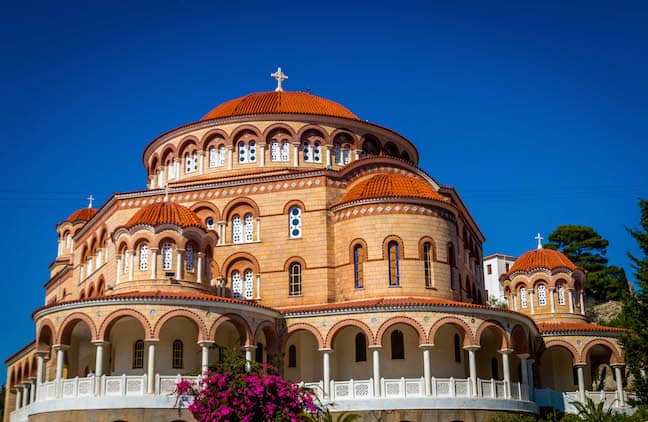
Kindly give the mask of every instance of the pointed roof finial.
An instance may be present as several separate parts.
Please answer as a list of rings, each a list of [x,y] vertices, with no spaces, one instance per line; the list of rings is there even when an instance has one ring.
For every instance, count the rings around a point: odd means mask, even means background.
[[[271,74],[271,78],[272,77],[277,80],[277,87],[274,92],[282,92],[283,90],[282,85],[282,81],[288,79],[288,76],[283,73],[281,69],[281,67],[278,67],[277,71]]]
[[[93,204],[93,202],[95,199],[92,195],[88,195],[90,196],[86,199],[89,201],[88,208],[92,208]]]
[[[542,240],[544,239],[539,232],[535,238],[537,241],[537,249],[543,249]]]

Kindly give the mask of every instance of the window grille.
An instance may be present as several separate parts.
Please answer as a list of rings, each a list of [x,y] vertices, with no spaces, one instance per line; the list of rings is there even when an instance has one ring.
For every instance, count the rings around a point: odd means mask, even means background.
[[[565,292],[564,285],[561,283],[559,283],[557,288],[558,298],[558,304],[562,306],[566,305],[565,304]]]
[[[546,306],[546,289],[545,285],[541,284],[537,287],[537,291],[538,301],[539,306]]]
[[[232,296],[235,299],[241,299],[242,295],[242,281],[240,273],[238,271],[234,271],[231,276]]]
[[[290,146],[289,142],[285,141],[284,140],[281,144],[280,158],[282,162],[288,162],[289,160],[289,154]]]
[[[209,167],[212,168],[217,166],[218,160],[218,151],[215,147],[211,147],[209,150]]]
[[[300,296],[302,293],[302,271],[300,263],[292,263],[289,269],[289,296]]]
[[[165,242],[162,247],[162,269],[167,271],[172,269],[172,254],[173,252],[171,243]]]
[[[248,161],[247,154],[247,146],[245,142],[239,142],[238,147],[239,164],[240,163],[245,163]]]
[[[523,286],[519,291],[520,295],[520,300],[522,309],[527,307],[527,297],[526,290]]]
[[[138,340],[134,343],[133,350],[133,354],[132,369],[139,369],[143,368],[144,354],[144,344],[143,340]]]
[[[253,286],[254,282],[253,278],[253,274],[252,270],[247,269],[244,274],[245,282],[245,288],[244,293],[245,299],[251,300],[253,297]]]
[[[234,215],[232,218],[232,242],[235,243],[241,243],[242,241],[242,234],[243,229],[241,219],[239,215]]]
[[[141,245],[140,247],[139,260],[139,267],[140,271],[144,271],[148,270],[148,266],[149,262],[148,257],[148,251],[149,253],[148,245]]]
[[[254,141],[249,141],[248,146],[248,162],[252,163],[256,162],[256,142]]]
[[[252,214],[246,214],[244,218],[244,228],[245,242],[252,242],[253,240],[253,218]]]
[[[279,161],[280,155],[280,150],[279,143],[276,141],[271,141],[270,148],[270,157],[273,162]]]
[[[183,369],[183,342],[177,338],[173,343],[172,355],[172,369]]]
[[[185,256],[186,266],[186,270],[190,272],[194,270],[194,250],[193,246],[190,244],[186,246]]]
[[[301,208],[297,206],[292,206],[289,211],[289,238],[300,238],[302,233],[302,223],[301,225],[302,217],[302,213]]]

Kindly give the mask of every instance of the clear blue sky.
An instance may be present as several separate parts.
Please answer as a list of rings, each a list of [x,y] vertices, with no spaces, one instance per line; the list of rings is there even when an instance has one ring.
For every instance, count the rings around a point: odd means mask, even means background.
[[[340,102],[364,119],[387,126],[409,137],[419,148],[422,167],[441,183],[456,187],[487,238],[484,253],[500,252],[517,255],[533,247],[536,232],[546,234],[560,224],[591,225],[610,241],[608,258],[632,274],[626,253],[638,249],[623,227],[639,224],[638,198],[648,193],[648,2],[489,2],[388,3],[318,2],[315,8],[304,2],[194,2],[44,2],[8,1],[0,6],[2,165],[4,182],[0,188],[0,218],[4,224],[2,298],[3,331],[0,352],[4,359],[35,336],[30,312],[43,304],[48,268],[56,253],[55,224],[85,204],[90,192],[102,203],[114,192],[144,189],[146,179],[140,156],[146,144],[161,132],[198,119],[217,104],[248,93],[274,89],[270,74],[280,64],[290,79],[284,84],[287,90],[305,90]]]

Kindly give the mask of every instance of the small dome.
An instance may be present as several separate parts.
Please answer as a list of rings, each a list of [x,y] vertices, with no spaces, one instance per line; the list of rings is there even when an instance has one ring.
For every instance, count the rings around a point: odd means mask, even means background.
[[[171,201],[165,201],[149,205],[139,210],[133,215],[125,226],[127,229],[140,224],[155,226],[166,224],[172,224],[181,227],[197,227],[206,230],[206,227],[196,214],[188,208]]]
[[[381,173],[365,179],[351,186],[341,200],[340,203],[344,203],[359,200],[378,198],[397,197],[409,197],[445,201],[445,198],[436,191],[432,186],[422,179],[416,176],[408,176],[398,173]]]
[[[578,267],[568,259],[565,255],[558,251],[550,249],[540,248],[525,253],[516,260],[510,269],[509,274],[519,271],[524,271],[528,272],[533,270],[542,268],[552,270],[558,268],[566,268],[573,271]]]
[[[85,222],[90,220],[97,213],[97,209],[93,208],[84,208],[76,211],[71,214],[65,221],[68,222],[78,222],[82,221]]]
[[[220,104],[203,117],[201,121],[226,117],[250,115],[265,114],[299,114],[320,115],[360,120],[357,116],[345,107],[333,101],[302,92],[275,91],[271,92],[254,93]]]

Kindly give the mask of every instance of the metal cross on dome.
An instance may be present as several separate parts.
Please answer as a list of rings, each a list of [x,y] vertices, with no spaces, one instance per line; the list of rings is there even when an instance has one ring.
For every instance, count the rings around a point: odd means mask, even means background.
[[[271,74],[271,78],[272,77],[277,80],[277,87],[274,92],[282,92],[283,90],[282,85],[282,81],[288,79],[288,76],[283,73],[281,69],[281,67],[278,67],[277,71]]]
[[[542,242],[543,238],[544,239],[539,232],[535,238],[537,241],[537,249],[543,249]]]
[[[92,208],[93,202],[96,199],[91,195],[90,194],[88,198],[87,198],[89,202],[88,207],[88,208]]]

